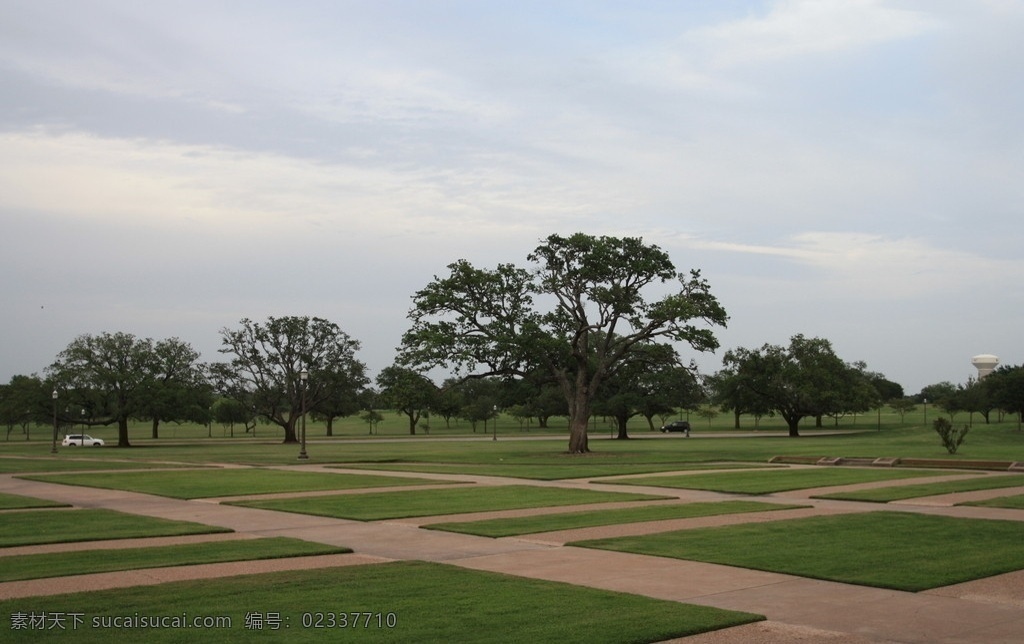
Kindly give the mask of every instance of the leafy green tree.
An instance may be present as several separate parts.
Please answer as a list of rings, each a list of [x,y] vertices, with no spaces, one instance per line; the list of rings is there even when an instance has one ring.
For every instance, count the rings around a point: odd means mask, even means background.
[[[659,391],[660,385],[675,375],[679,366],[677,353],[671,345],[654,343],[641,343],[612,369],[602,383],[594,404],[594,412],[613,418],[618,432],[617,439],[628,439],[627,424],[629,419],[644,412],[645,401],[650,401],[655,413],[663,412],[669,404],[664,395],[678,392]]]
[[[1002,365],[982,380],[989,392],[991,403],[996,407],[1010,413],[1016,413],[1018,417],[1018,430],[1020,430],[1022,421],[1024,417],[1024,366]]]
[[[905,419],[905,415],[910,412],[916,411],[916,404],[913,397],[906,396],[899,398],[890,400],[888,404],[899,414],[901,423],[903,423]]]
[[[30,424],[52,420],[52,388],[47,390],[48,385],[37,376],[16,375],[12,377],[8,384],[0,386],[0,421],[7,426],[7,439],[10,440],[10,435],[15,427],[20,427],[27,441],[30,437]]]
[[[205,421],[205,414],[212,402],[212,392],[205,374],[205,368],[199,362],[199,353],[189,344],[177,338],[171,338],[153,343],[152,368],[151,378],[146,385],[148,390],[143,398],[137,413],[141,417],[151,419],[151,437],[155,440],[159,435],[159,425],[161,421]]]
[[[59,387],[70,393],[93,390],[103,397],[106,418],[92,419],[91,424],[118,424],[118,447],[130,447],[127,422],[153,402],[160,365],[154,341],[148,338],[142,339],[128,333],[84,334],[75,339],[58,355],[56,360],[47,370]]]
[[[251,400],[257,414],[283,429],[285,443],[297,443],[296,425],[303,412],[316,409],[338,395],[338,383],[356,383],[365,378],[365,365],[354,357],[360,345],[332,322],[316,317],[289,316],[277,318],[269,316],[264,324],[242,318],[239,329],[222,329],[222,353],[232,356],[231,362],[212,365],[211,371],[221,393],[240,400]],[[304,383],[301,376],[304,370],[308,376]]]
[[[410,366],[455,368],[457,373],[479,376],[494,375],[522,377],[536,369],[543,369],[558,385],[569,409],[569,453],[588,453],[587,427],[595,398],[605,377],[641,343],[660,341],[688,343],[696,351],[714,350],[718,345],[710,326],[724,326],[728,316],[697,271],[679,275],[665,251],[638,238],[596,237],[579,233],[566,237],[552,234],[526,258],[535,266],[530,270],[503,263],[493,270],[478,269],[463,259],[449,266],[449,276],[436,279],[414,295],[414,305],[409,315],[413,325],[403,338],[401,361]],[[665,295],[670,282],[679,284]]]
[[[954,428],[950,420],[941,417],[933,420],[933,427],[939,435],[944,446],[949,454],[955,454],[958,450],[959,446],[964,442],[966,436],[970,429],[968,425],[964,425],[959,429]]]
[[[417,426],[421,419],[425,418],[436,403],[439,391],[432,381],[424,375],[411,369],[395,365],[383,369],[375,380],[380,390],[380,398],[385,405],[405,415],[409,422],[409,434],[415,435]]]
[[[787,422],[790,437],[799,437],[799,422],[806,417],[817,418],[840,409],[845,403],[842,389],[852,368],[836,356],[829,341],[819,338],[806,338],[802,335],[794,335],[788,347],[767,344],[756,350],[738,349],[727,352],[722,362],[738,379],[736,384],[757,400],[756,406],[777,411]]]

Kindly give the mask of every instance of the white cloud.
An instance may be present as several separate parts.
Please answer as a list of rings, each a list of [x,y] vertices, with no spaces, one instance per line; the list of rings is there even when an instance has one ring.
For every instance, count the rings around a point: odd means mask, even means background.
[[[683,40],[702,48],[714,67],[757,64],[794,58],[843,52],[883,42],[916,36],[936,26],[936,21],[925,14],[891,7],[879,0],[779,0],[762,16],[751,16],[738,20],[696,29],[686,34]]]
[[[815,271],[816,295],[830,293],[848,297],[897,299],[910,297],[917,298],[970,293],[978,284],[990,289],[994,278],[1006,277],[1011,280],[1024,270],[1024,261],[987,258],[979,252],[936,247],[923,238],[893,238],[878,234],[822,232],[806,232],[792,236],[787,242],[774,245],[761,245],[691,239],[687,244],[698,249],[785,259]],[[811,284],[806,275],[799,280]]]

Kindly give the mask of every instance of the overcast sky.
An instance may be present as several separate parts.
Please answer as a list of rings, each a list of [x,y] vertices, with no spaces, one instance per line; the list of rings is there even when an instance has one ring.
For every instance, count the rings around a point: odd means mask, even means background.
[[[519,262],[551,233],[638,236],[665,249],[681,272],[699,267],[731,317],[716,355],[695,356],[706,373],[719,370],[724,349],[786,343],[793,334],[828,338],[844,361],[861,360],[912,392],[938,381],[966,382],[973,354],[995,353],[1004,364],[1021,364],[1024,327],[1024,118],[1024,2],[1016,0],[691,0],[202,1],[0,0],[0,205],[3,314],[0,318],[0,380],[43,371],[78,334],[122,331],[156,339],[179,337],[217,361],[221,329],[269,316],[306,315],[328,318],[363,344],[358,354],[374,374],[393,360],[413,294],[458,258],[489,268],[500,262]]]

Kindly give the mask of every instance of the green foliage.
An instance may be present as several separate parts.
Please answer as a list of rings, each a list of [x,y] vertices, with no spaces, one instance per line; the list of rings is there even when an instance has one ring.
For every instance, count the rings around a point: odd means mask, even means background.
[[[954,428],[952,424],[948,419],[939,417],[933,421],[933,427],[940,436],[943,446],[949,454],[955,454],[958,450],[959,446],[964,442],[966,436],[970,429],[968,425],[964,425],[959,429]]]
[[[338,325],[322,318],[291,316],[278,318],[270,316],[264,324],[243,318],[239,329],[222,329],[222,353],[232,356],[230,362],[211,365],[211,372],[219,392],[250,404],[258,414],[284,430],[284,442],[297,443],[296,422],[306,412],[315,410],[330,419],[358,411],[357,399],[360,391],[368,383],[365,365],[354,357],[361,344],[342,331]]]
[[[569,453],[588,452],[587,425],[600,384],[642,344],[684,342],[697,351],[714,350],[718,345],[710,326],[724,326],[727,315],[696,270],[688,276],[678,274],[664,251],[637,238],[596,237],[580,233],[565,237],[552,234],[526,258],[536,266],[532,271],[505,264],[493,270],[477,269],[463,259],[450,265],[448,277],[437,278],[414,296],[414,306],[409,315],[413,327],[403,336],[402,361],[408,366],[453,368],[461,374],[517,376],[523,378],[540,370],[557,383],[566,400],[570,422]],[[649,301],[651,291],[678,280],[678,290]],[[546,304],[551,302],[551,309],[536,305],[534,296]]]
[[[804,418],[867,410],[877,399],[877,392],[871,384],[861,365],[848,365],[838,358],[827,339],[792,336],[788,347],[767,344],[756,350],[740,348],[727,352],[723,360],[726,369],[718,384],[718,397],[731,408],[757,414],[777,411],[787,422],[790,436],[799,436],[799,423]]]

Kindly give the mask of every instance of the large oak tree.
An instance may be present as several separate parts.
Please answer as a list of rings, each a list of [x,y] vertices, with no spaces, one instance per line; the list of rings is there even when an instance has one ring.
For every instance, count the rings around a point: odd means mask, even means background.
[[[401,358],[408,366],[453,368],[465,377],[497,375],[522,377],[536,369],[544,369],[557,383],[569,407],[569,453],[588,452],[587,428],[594,400],[603,381],[638,347],[652,342],[683,343],[698,351],[716,350],[718,343],[710,326],[724,326],[728,316],[698,272],[678,273],[665,251],[638,238],[597,237],[580,233],[566,237],[552,234],[527,256],[531,269],[503,263],[492,270],[476,268],[464,259],[450,265],[448,277],[438,277],[414,295],[414,305],[409,315],[413,325],[403,338]]]
[[[361,388],[366,384],[365,365],[356,359],[355,354],[360,345],[333,323],[323,318],[289,316],[280,318],[270,317],[263,324],[244,318],[239,329],[222,329],[222,352],[232,356],[230,363],[216,364],[212,369],[219,390],[237,399],[250,401],[256,413],[284,429],[284,443],[298,442],[295,427],[303,412],[315,409],[341,397],[351,397],[342,388]],[[302,383],[301,374],[304,370],[308,373],[306,382]]]

